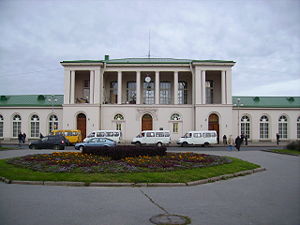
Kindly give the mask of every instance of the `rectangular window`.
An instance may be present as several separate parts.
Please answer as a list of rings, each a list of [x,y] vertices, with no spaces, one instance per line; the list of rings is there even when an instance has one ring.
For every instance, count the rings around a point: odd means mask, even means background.
[[[250,139],[250,123],[241,123],[241,133],[244,134],[245,137],[247,137],[247,139]]]
[[[117,123],[116,126],[116,130],[121,130],[122,126],[121,127],[121,123]],[[115,134],[116,135],[114,136],[118,136],[118,132],[117,135]]]
[[[171,83],[169,82],[160,82],[160,104],[171,104],[172,97],[171,90]]]
[[[118,83],[117,81],[113,81],[112,83],[111,81],[110,88],[110,103],[113,104],[117,104],[118,94]]]
[[[3,137],[3,122],[0,122],[0,137]]]
[[[188,94],[187,83],[185,81],[182,81],[178,82],[178,104],[187,104],[187,92]]]
[[[147,132],[146,136],[149,137],[155,137],[155,133],[153,132]]]
[[[297,123],[297,139],[300,139],[300,123]],[[0,124],[0,126],[1,126],[1,125]],[[1,128],[0,127],[0,129],[1,129]],[[1,132],[1,131],[0,130],[0,132]],[[1,134],[0,133],[0,135],[1,135]]]
[[[172,128],[173,132],[174,133],[178,133],[178,123],[173,123],[173,130]]]
[[[31,122],[31,137],[39,137],[40,132],[39,129],[39,122]]]
[[[164,137],[164,132],[157,132],[156,135],[156,137]]]
[[[128,82],[127,85],[127,102],[130,104],[136,104],[136,82]]]
[[[214,92],[214,82],[212,81],[206,81],[206,104],[211,104],[215,103],[213,102]]]
[[[18,137],[18,135],[21,131],[21,122],[13,122],[13,137]]]
[[[155,95],[154,84],[155,83],[151,82],[150,83],[144,82],[143,90],[143,94],[144,104],[154,104],[155,102]]]
[[[279,133],[278,131],[280,139],[287,139],[287,123],[279,123]]]
[[[269,134],[268,123],[260,123],[260,139],[267,139],[269,138]]]

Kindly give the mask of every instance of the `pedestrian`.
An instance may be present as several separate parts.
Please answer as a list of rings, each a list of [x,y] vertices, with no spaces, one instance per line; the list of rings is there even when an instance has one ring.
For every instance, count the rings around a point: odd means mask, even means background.
[[[21,132],[18,134],[18,138],[19,146],[21,145],[23,138],[23,136]]]
[[[245,137],[243,132],[240,137],[241,141],[241,146],[243,144]]]
[[[42,133],[40,133],[40,138],[41,140],[44,136],[43,137]]]
[[[230,135],[228,139],[228,150],[233,150],[233,142],[232,135]]]
[[[226,145],[227,145],[227,138],[225,134],[223,137],[223,144]]]
[[[245,138],[245,145],[248,145],[248,139],[246,135]]]
[[[27,134],[23,133],[22,138],[22,142],[25,143],[26,139],[26,135]]]
[[[242,143],[242,138],[241,140],[240,136],[237,136],[235,140],[235,146],[238,151],[240,151],[240,147]]]
[[[280,137],[279,133],[276,133],[276,138],[277,144],[278,146],[280,141]]]

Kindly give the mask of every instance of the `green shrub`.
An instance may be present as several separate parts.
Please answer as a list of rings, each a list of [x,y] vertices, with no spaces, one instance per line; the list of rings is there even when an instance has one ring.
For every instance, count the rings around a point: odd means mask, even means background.
[[[89,149],[85,149],[81,152],[84,154],[93,154],[105,157],[109,157],[113,160],[118,160],[123,159],[127,157],[149,156],[162,156],[166,155],[166,150],[168,149],[164,146],[160,147],[152,146],[116,146],[114,147],[99,147],[99,148],[95,150]]]
[[[300,151],[300,141],[294,141],[292,142],[287,145],[287,149],[292,150]]]

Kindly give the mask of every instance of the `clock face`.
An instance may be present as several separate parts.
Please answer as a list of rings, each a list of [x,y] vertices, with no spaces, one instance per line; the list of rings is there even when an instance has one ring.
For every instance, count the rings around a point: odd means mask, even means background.
[[[145,82],[149,83],[151,80],[151,79],[148,75],[145,79]]]

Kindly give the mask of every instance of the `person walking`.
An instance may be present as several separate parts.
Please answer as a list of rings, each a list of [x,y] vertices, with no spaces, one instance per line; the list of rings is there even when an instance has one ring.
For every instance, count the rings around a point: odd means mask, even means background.
[[[21,132],[18,134],[18,138],[19,146],[20,147],[23,140],[23,136]]]
[[[22,135],[22,142],[25,143],[26,139],[26,134],[24,132]]]
[[[225,134],[223,137],[223,144],[226,145],[227,145],[227,138]]]
[[[276,133],[276,138],[277,144],[278,146],[280,141],[280,137],[279,133]]]
[[[238,151],[240,151],[240,147],[242,143],[242,138],[241,140],[240,136],[237,136],[235,140],[235,146]]]

